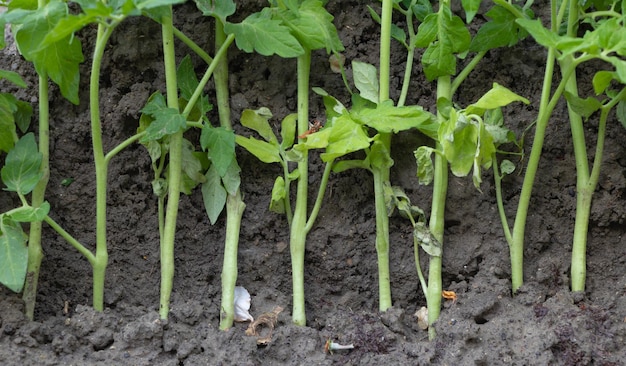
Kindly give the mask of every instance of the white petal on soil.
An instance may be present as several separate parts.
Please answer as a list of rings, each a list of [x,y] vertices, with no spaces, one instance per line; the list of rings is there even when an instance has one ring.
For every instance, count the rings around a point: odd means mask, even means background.
[[[245,288],[241,286],[235,287],[234,300],[234,320],[240,322],[250,321],[254,321],[253,317],[249,313],[251,302],[251,297],[249,293]]]

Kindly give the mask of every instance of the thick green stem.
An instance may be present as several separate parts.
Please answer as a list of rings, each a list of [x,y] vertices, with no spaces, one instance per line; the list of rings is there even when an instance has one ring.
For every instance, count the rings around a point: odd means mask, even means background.
[[[224,330],[232,327],[234,318],[234,291],[238,275],[238,266],[237,261],[239,237],[242,216],[246,206],[242,199],[240,191],[238,189],[235,195],[228,195],[226,205],[227,218],[224,251],[224,258],[221,278],[222,282],[222,307],[220,325],[220,329]],[[226,51],[224,47],[224,52],[220,58],[214,72],[214,80],[215,84],[219,117],[221,126],[227,129],[232,129],[229,100],[228,79],[228,63]],[[222,49],[227,40],[227,37],[224,31],[223,23],[218,19],[216,19],[215,44],[216,51]]]
[[[182,174],[182,136],[184,132],[180,131],[170,136],[169,157],[168,195],[164,229],[163,230],[164,235],[161,239],[161,282],[160,315],[161,319],[167,319],[169,314],[169,305],[174,275],[174,247],[180,192],[180,182]],[[162,18],[162,32],[167,98],[168,107],[178,110],[178,90],[176,76],[176,68],[172,19],[170,6],[168,15]]]
[[[32,198],[31,206],[38,207],[43,203],[49,178],[49,108],[48,85],[48,78],[46,73],[42,73],[39,77],[39,151],[42,157],[40,170],[43,174],[41,179],[35,188],[32,192]],[[25,315],[31,322],[34,318],[34,312],[36,301],[38,281],[41,263],[43,258],[43,252],[41,244],[42,232],[42,222],[31,222],[28,244],[28,259],[26,279],[23,291],[23,300],[25,304]]]
[[[100,24],[98,28],[93,60],[92,62],[90,84],[90,106],[92,137],[92,142],[96,175],[96,248],[95,257],[92,263],[93,271],[93,306],[95,310],[99,311],[103,310],[104,285],[108,256],[106,233],[107,191],[107,176],[108,166],[105,158],[102,139],[102,131],[99,107],[99,80],[100,76],[102,59],[107,42],[114,28],[113,26],[106,27]]]
[[[434,339],[436,335],[435,329],[432,325],[439,317],[441,307],[442,287],[442,279],[441,275],[445,221],[445,209],[448,185],[448,163],[446,158],[441,154],[435,154],[435,168],[433,184],[433,194],[430,219],[429,224],[429,229],[436,240],[440,243],[442,251],[441,256],[430,256],[427,295],[428,320],[429,324],[429,339]],[[437,98],[444,98],[451,100],[452,96],[451,91],[451,76],[443,76],[438,78],[437,83]],[[442,150],[441,146],[437,143],[436,149],[440,151]],[[443,117],[438,113],[439,119]]]
[[[515,219],[510,247],[511,269],[512,290],[514,294],[523,284],[523,258],[525,227],[527,219],[527,214],[535,178],[541,155],[546,129],[551,115],[552,109],[549,104],[551,89],[551,83],[554,71],[555,57],[556,52],[554,48],[550,48],[548,53],[538,117],[536,127],[535,134],[529,158],[527,165]]]
[[[375,204],[376,216],[376,246],[378,266],[379,298],[379,311],[383,312],[389,309],[392,305],[389,264],[389,220],[385,201],[384,188],[384,183],[388,180],[389,168],[372,168],[374,183]]]
[[[308,153],[304,153],[301,161],[298,162],[299,178],[297,186],[297,191],[296,202],[290,232],[290,247],[292,263],[293,305],[292,319],[294,324],[306,326],[306,320],[304,286],[304,261],[306,238],[307,232],[305,231],[307,218],[308,182]],[[308,129],[308,96],[310,67],[311,55],[310,50],[305,50],[305,54],[298,58],[298,131],[299,135],[304,134]]]
[[[390,168],[383,165],[383,167],[373,167],[372,171],[374,179],[375,208],[376,212],[376,246],[378,263],[379,279],[379,311],[385,311],[392,306],[389,265],[389,220],[385,203],[384,188],[385,183],[389,182]],[[381,24],[379,74],[379,104],[389,99],[390,55],[391,31],[391,22],[393,7],[393,1],[389,0],[383,0],[381,18]],[[387,133],[379,133],[381,142],[389,155],[391,152],[391,134]]]
[[[234,291],[236,284],[238,273],[238,263],[237,259],[240,227],[242,216],[246,206],[242,200],[240,192],[238,190],[236,195],[228,195],[226,206],[227,214],[226,233],[223,264],[221,279],[222,283],[221,314],[220,329],[224,330],[232,327],[234,318]]]
[[[293,303],[292,320],[294,324],[303,326],[306,325],[306,319],[304,285],[304,266],[305,248],[307,232],[305,230],[307,219],[308,181],[308,152],[304,152],[301,161],[298,162],[299,178],[297,186],[297,192],[296,201],[290,233],[290,247],[292,266]],[[311,56],[311,51],[305,48],[305,53],[297,58],[298,86],[298,134],[302,136],[308,129],[309,87],[309,83]]]

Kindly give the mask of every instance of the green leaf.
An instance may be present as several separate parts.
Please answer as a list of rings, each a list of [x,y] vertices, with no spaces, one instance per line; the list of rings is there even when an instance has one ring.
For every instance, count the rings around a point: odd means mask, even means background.
[[[18,107],[15,104],[16,100],[13,95],[6,93],[0,93],[0,151],[8,152],[13,148],[14,142],[17,138],[16,130],[16,126],[14,118],[14,114]]]
[[[334,18],[323,6],[322,1],[316,0],[303,0],[296,11],[288,11],[280,12],[280,17],[284,19],[284,23],[290,28],[293,35],[299,40],[300,44],[310,50],[315,50],[325,48],[327,53],[340,52],[345,50],[338,36],[337,31],[333,23]]]
[[[547,48],[555,47],[556,49],[560,39],[558,35],[545,28],[542,24],[540,20],[520,19],[514,20],[529,33],[538,43]]]
[[[425,110],[420,106],[410,106],[396,107],[389,103],[384,103],[379,105],[374,109],[367,108],[352,112],[351,116],[357,121],[377,130],[378,132],[389,133],[395,133],[413,128],[421,129],[424,127],[423,132],[436,137],[436,129],[438,126],[431,126],[436,120],[435,116],[431,113]]]
[[[509,160],[506,159],[502,161],[500,165],[500,171],[502,175],[502,176],[511,174],[512,173],[515,171],[515,164],[514,164]]]
[[[5,164],[1,171],[1,176],[4,183],[7,187],[6,190],[17,192],[24,195],[30,193],[40,180],[43,174],[40,170],[42,155],[38,151],[37,145],[33,133],[28,133],[19,140],[11,151],[7,155]]]
[[[441,42],[436,42],[427,48],[422,57],[422,63],[425,75],[429,81],[434,80],[441,76],[452,75],[456,73],[456,57],[451,53],[451,49]]]
[[[154,119],[145,129],[146,134],[141,138],[140,142],[143,143],[160,139],[165,136],[174,134],[186,128],[186,119],[177,109],[167,107],[164,97],[160,94],[154,94],[149,100],[145,107],[140,112],[151,115]]]
[[[418,0],[417,3],[412,6],[411,9],[413,13],[419,21],[423,23],[428,15],[433,13],[432,4],[431,6],[430,0]]]
[[[67,17],[68,10],[65,3],[54,1],[39,9],[32,11],[17,11],[11,17],[13,24],[21,24],[14,36],[20,51],[27,60],[33,62],[36,70],[40,74],[46,73],[59,86],[64,97],[73,103],[78,105],[79,69],[79,64],[84,61],[81,43],[77,38],[69,36],[48,44],[43,44],[46,35],[53,30],[59,20]]]
[[[623,101],[619,101],[616,107],[616,116],[624,128],[626,128],[626,101],[621,100]]]
[[[5,215],[16,222],[30,222],[43,221],[49,212],[50,208],[50,204],[45,200],[39,207],[23,206],[12,210]]]
[[[597,72],[594,75],[592,83],[594,90],[595,94],[598,95],[604,92],[608,87],[615,76],[615,72],[602,70]]]
[[[291,34],[286,26],[282,25],[280,21],[259,17],[252,15],[239,24],[225,23],[224,29],[226,33],[235,35],[235,41],[238,48],[249,53],[255,51],[261,55],[268,56],[276,54],[284,58],[296,57],[303,54],[304,50],[296,38]]]
[[[475,52],[486,51],[500,47],[509,47],[514,45],[520,40],[527,36],[527,32],[515,22],[516,18],[511,12],[499,6],[495,6],[484,15],[493,19],[482,25],[476,35],[472,40],[469,49]]]
[[[467,107],[466,112],[468,114],[475,114],[482,116],[486,110],[495,109],[509,104],[516,101],[520,101],[526,104],[531,103],[527,98],[522,97],[497,83],[493,83],[492,89],[486,93],[475,103]]]
[[[369,158],[362,160],[342,160],[338,161],[333,164],[332,169],[333,173],[339,173],[347,170],[356,168],[361,169],[370,169]]]
[[[437,30],[438,20],[438,14],[432,13],[427,15],[423,22],[419,26],[415,41],[415,46],[419,48],[426,48],[433,42],[437,39],[437,35],[438,29]]]
[[[14,113],[15,123],[19,129],[22,133],[26,133],[29,127],[31,120],[33,112],[32,106],[28,103],[20,100],[16,100],[15,104],[17,107],[17,111]]]
[[[222,185],[220,176],[217,170],[212,166],[205,175],[206,180],[202,185],[202,193],[205,209],[211,223],[211,224],[215,224],[226,203],[227,193]]]
[[[328,145],[325,152],[320,155],[324,163],[346,154],[364,149],[370,146],[370,140],[362,125],[354,121],[347,115],[343,115],[336,119],[331,128],[324,129],[329,130]]]
[[[440,257],[442,254],[442,246],[440,242],[434,237],[429,229],[424,222],[419,222],[415,224],[413,236],[419,244],[422,249],[429,255],[433,257]]]
[[[590,117],[593,113],[602,108],[602,103],[598,100],[596,98],[590,97],[583,99],[565,90],[564,94],[569,106],[574,112],[582,117],[586,120]]]
[[[202,130],[200,140],[201,145],[204,150],[208,151],[208,156],[222,178],[225,175],[235,157],[235,135],[233,131],[222,127],[215,128],[205,123]]]
[[[27,237],[22,230],[21,226],[3,215],[0,215],[0,282],[14,292],[19,292],[22,290],[26,276],[28,256],[28,250],[26,245]]]
[[[222,183],[228,194],[235,195],[240,186],[241,179],[240,178],[240,174],[241,170],[238,164],[236,159],[233,159],[226,172],[222,178]]]
[[[416,159],[417,165],[417,176],[419,180],[419,184],[424,185],[429,185],[433,181],[434,175],[434,168],[431,156],[434,151],[435,150],[431,148],[426,146],[421,146],[413,153]]]
[[[378,169],[388,169],[393,166],[394,162],[390,155],[390,153],[385,144],[377,139],[372,145],[370,151],[368,155],[370,161],[371,167]]]
[[[179,4],[184,2],[187,0],[132,0],[138,10],[147,10],[165,6]]]
[[[183,58],[178,67],[176,74],[178,86],[180,90],[181,97],[188,101],[191,97],[199,84],[191,59],[192,58],[188,55]]]
[[[204,182],[205,179],[201,173],[202,169],[202,164],[199,159],[195,154],[194,146],[188,139],[183,139],[182,150],[182,171],[186,177],[190,179],[194,183],[193,186],[194,187],[198,184]]]
[[[0,79],[5,79],[20,87],[24,88],[28,87],[26,83],[18,73],[6,70],[0,70]]]
[[[379,95],[379,87],[377,73],[377,69],[372,65],[363,62],[353,61],[352,64],[354,84],[359,91],[361,96],[362,97],[376,104],[378,103]]]
[[[317,94],[322,96],[326,112],[327,120],[331,120],[336,117],[346,112],[347,112],[347,108],[338,100],[334,97],[328,94],[324,89],[317,87],[313,87],[312,90]]]
[[[211,16],[219,18],[223,21],[229,16],[235,13],[236,8],[236,4],[231,0],[194,0],[198,9],[206,16]]]
[[[286,195],[285,182],[282,176],[278,176],[275,181],[272,190],[271,194],[270,211],[280,214],[284,214],[286,212],[285,201]]]
[[[260,111],[255,111],[247,109],[242,112],[240,121],[243,126],[251,129],[257,132],[263,139],[272,144],[278,146],[278,142],[276,137],[269,123],[267,118]]]
[[[293,144],[295,140],[297,120],[297,114],[288,114],[283,120],[281,124],[281,137],[282,141],[280,146],[282,149],[286,149],[290,148]]]
[[[278,146],[268,143],[264,141],[258,140],[252,137],[248,138],[236,135],[236,143],[240,146],[244,148],[260,160],[265,163],[269,163],[280,162],[281,160],[279,148]]]
[[[466,15],[466,23],[470,23],[473,19],[480,7],[480,5],[482,0],[462,0],[462,6],[465,11]]]

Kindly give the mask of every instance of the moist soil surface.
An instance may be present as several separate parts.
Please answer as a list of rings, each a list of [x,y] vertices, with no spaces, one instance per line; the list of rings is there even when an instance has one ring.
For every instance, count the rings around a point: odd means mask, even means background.
[[[108,227],[109,260],[105,291],[105,311],[96,313],[91,307],[91,268],[86,260],[49,227],[44,228],[44,253],[34,322],[25,320],[21,295],[0,289],[0,362],[4,365],[578,365],[622,365],[626,357],[626,198],[626,133],[614,116],[610,117],[602,172],[592,207],[589,233],[586,292],[573,294],[569,290],[569,264],[574,226],[576,171],[565,103],[558,104],[550,123],[528,217],[524,255],[525,283],[515,296],[511,296],[509,252],[498,215],[491,171],[484,173],[480,192],[469,178],[450,177],[446,214],[442,287],[457,294],[457,301],[444,301],[434,340],[429,342],[427,332],[419,328],[415,314],[426,303],[415,270],[411,223],[397,215],[390,219],[390,256],[393,308],[379,313],[373,184],[371,173],[356,169],[332,175],[320,215],[307,240],[305,269],[307,326],[291,325],[291,274],[288,227],[285,217],[268,211],[273,180],[281,172],[278,166],[263,164],[241,148],[237,152],[243,178],[241,188],[246,206],[240,235],[238,284],[247,288],[252,297],[251,313],[254,317],[282,306],[270,345],[258,347],[256,338],[244,335],[249,323],[237,323],[228,331],[218,330],[225,217],[210,225],[199,189],[181,199],[176,238],[176,268],[169,321],[159,320],[159,242],[156,199],[151,188],[152,173],[149,155],[143,145],[132,145],[113,160],[109,170]],[[51,176],[46,198],[52,205],[51,216],[85,245],[93,248],[95,240],[95,184],[88,109],[89,59],[82,66],[81,103],[77,107],[64,100],[54,85],[51,94]],[[152,93],[164,89],[160,27],[146,18],[126,20],[115,32],[105,54],[101,87],[101,109],[106,149],[110,149],[136,131],[140,110]],[[537,117],[546,52],[529,38],[512,48],[490,51],[458,91],[455,102],[462,106],[475,102],[495,81],[530,99],[531,104],[506,107],[506,124],[520,135]],[[229,56],[231,104],[235,125],[243,109],[271,108],[275,128],[284,116],[296,110],[296,60],[242,53],[232,46]],[[327,4],[344,45],[348,68],[353,59],[378,65],[378,25],[372,21],[363,1],[331,1]],[[413,149],[429,141],[415,131],[394,136],[391,184],[403,187],[413,203],[429,212],[432,187],[418,185]],[[176,25],[198,43],[211,50],[212,20],[203,17],[192,3],[175,7]],[[11,43],[1,54],[0,67],[21,73],[32,87],[15,91],[6,82],[2,88],[36,105],[37,76]],[[311,86],[320,86],[348,105],[349,96],[339,75],[330,72],[326,52],[313,52]],[[407,104],[418,104],[435,113],[435,84],[424,79],[420,66],[416,64]],[[391,98],[398,98],[406,52],[396,41],[392,49]],[[503,188],[507,215],[513,219],[524,173],[506,177]],[[310,174],[312,200],[322,175],[323,164],[313,152]],[[355,345],[353,350],[324,353],[326,340]],[[311,118],[325,119],[321,98],[311,96]],[[94,28],[81,31],[87,59],[93,48]],[[252,1],[240,6],[239,19],[263,6],[264,2]],[[4,191],[0,196],[2,212],[18,203],[15,197]],[[598,120],[592,117],[586,126],[589,143],[594,146]],[[182,44],[176,47],[179,59],[191,52]],[[533,128],[525,136],[525,151],[530,151]],[[194,56],[198,73],[207,66]],[[581,78],[594,74],[592,69],[581,69]],[[519,173],[527,160],[515,160]],[[427,255],[421,254],[422,268],[427,269]],[[75,179],[69,186],[61,184],[66,177]],[[237,133],[249,133],[236,126]],[[191,131],[189,140],[198,141]]]

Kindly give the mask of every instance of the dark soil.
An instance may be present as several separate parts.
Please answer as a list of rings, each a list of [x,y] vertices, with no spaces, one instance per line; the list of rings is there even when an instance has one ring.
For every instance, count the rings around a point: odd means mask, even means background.
[[[445,302],[436,329],[439,337],[430,343],[413,315],[425,302],[416,273],[409,222],[399,216],[390,218],[393,309],[379,314],[372,175],[356,170],[333,175],[317,224],[308,237],[306,256],[307,327],[290,325],[291,285],[288,227],[284,217],[268,211],[271,187],[280,168],[263,164],[244,150],[238,150],[246,208],[241,229],[238,282],[252,293],[252,315],[256,317],[278,305],[283,307],[270,346],[257,347],[255,338],[244,335],[247,324],[238,324],[227,332],[219,331],[220,279],[225,218],[210,226],[199,190],[181,199],[176,245],[176,270],[169,322],[159,320],[159,245],[156,200],[152,193],[150,159],[142,145],[131,146],[114,159],[110,168],[108,212],[109,258],[103,313],[91,309],[91,271],[88,262],[51,229],[45,228],[43,261],[34,323],[24,319],[22,298],[6,289],[0,290],[0,363],[4,365],[356,365],[621,365],[626,357],[626,198],[626,132],[613,116],[609,124],[603,170],[593,204],[589,236],[587,291],[574,296],[569,290],[569,262],[574,222],[576,172],[565,104],[558,105],[550,124],[528,219],[525,253],[525,284],[516,296],[511,297],[509,255],[497,212],[491,172],[485,173],[481,192],[474,188],[470,178],[451,178],[447,205],[443,272],[444,288],[457,292],[457,302]],[[89,62],[84,63],[80,106],[71,105],[52,87],[52,170],[47,197],[52,207],[51,216],[82,242],[92,247],[95,240],[95,182],[92,162],[87,89]],[[152,92],[164,89],[159,25],[146,19],[131,19],[114,33],[105,57],[101,95],[106,147],[112,147],[135,132],[141,107]],[[505,110],[507,125],[521,133],[536,117],[546,52],[529,39],[512,48],[490,52],[458,92],[458,105],[470,104],[497,82],[532,100],[530,106],[514,105]],[[230,90],[235,122],[244,108],[270,107],[277,127],[283,116],[296,110],[295,61],[241,53],[233,47],[230,53]],[[328,5],[344,45],[346,59],[378,63],[378,26],[371,21],[363,1],[331,1]],[[414,203],[429,211],[431,188],[418,185],[412,151],[426,140],[417,133],[402,133],[394,139],[392,183],[403,187]],[[191,3],[175,8],[178,27],[210,50],[212,22],[201,16]],[[320,86],[347,103],[349,99],[339,75],[329,72],[326,53],[314,52],[311,86]],[[32,88],[14,91],[23,100],[36,102],[36,74],[11,45],[0,54],[0,67],[22,73]],[[434,112],[435,84],[426,81],[416,66],[408,104],[417,103]],[[507,214],[513,218],[523,174],[508,176],[504,185]],[[392,98],[398,97],[405,52],[397,43],[393,45]],[[324,353],[324,343],[329,338],[343,344],[354,343],[354,350]],[[324,166],[314,156],[310,174],[312,188],[318,184]],[[1,212],[15,204],[15,197],[0,193]],[[324,116],[320,99],[312,96],[312,116]],[[253,0],[242,7],[242,17],[264,5]],[[81,32],[88,56],[93,28]],[[588,123],[589,142],[595,141],[595,120]],[[60,181],[70,177],[76,180],[66,188]],[[199,59],[193,58],[199,73],[205,67]],[[177,47],[181,58],[189,52],[183,45]],[[527,152],[533,136],[530,132],[526,139]]]

